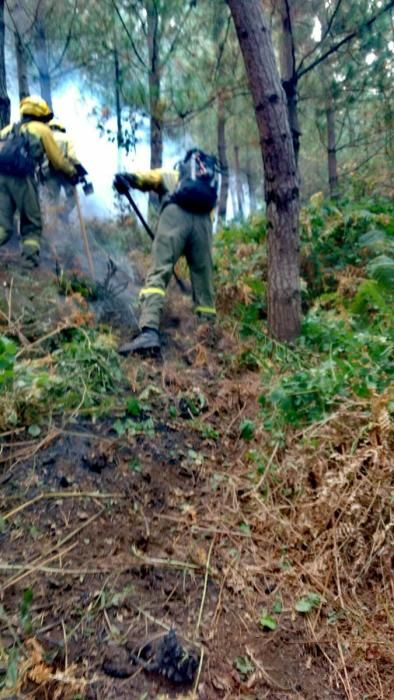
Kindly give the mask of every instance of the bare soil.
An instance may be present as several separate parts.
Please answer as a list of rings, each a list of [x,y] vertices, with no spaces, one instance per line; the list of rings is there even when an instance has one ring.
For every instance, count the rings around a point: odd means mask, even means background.
[[[153,432],[117,437],[111,418],[94,422],[79,417],[55,417],[46,434],[34,440],[24,431],[1,435],[1,490],[0,579],[1,601],[0,630],[3,649],[20,648],[26,660],[17,696],[0,690],[0,697],[149,700],[163,698],[311,700],[362,698],[348,693],[342,649],[326,624],[320,629],[321,608],[304,617],[293,610],[296,597],[304,587],[317,582],[295,563],[290,575],[292,553],[285,551],[283,525],[278,516],[266,516],[267,507],[256,502],[248,451],[262,448],[283,461],[285,450],[274,452],[267,436],[258,431],[250,444],[240,438],[240,420],[256,417],[261,388],[258,373],[238,369],[231,359],[237,344],[231,333],[195,325],[188,304],[173,291],[165,325],[163,361],[130,358],[123,361],[132,394],[137,395],[151,386],[150,413],[154,423]],[[174,629],[185,653],[193,656],[199,665],[191,685],[177,685],[133,662],[130,655],[155,651],[169,629]],[[181,399],[197,391],[206,400],[198,419],[192,419]],[[48,331],[64,318],[64,299],[47,302]],[[279,626],[271,631],[258,624],[263,611],[270,612],[280,602]],[[31,291],[42,296],[50,273],[32,273]],[[28,629],[24,628],[21,611],[26,590],[33,591]],[[119,340],[129,337],[130,327],[118,330]],[[177,410],[170,417],[166,406],[170,399]],[[10,269],[3,271],[0,281],[10,281]],[[301,539],[294,551],[306,556]],[[274,555],[273,541],[280,541]]]

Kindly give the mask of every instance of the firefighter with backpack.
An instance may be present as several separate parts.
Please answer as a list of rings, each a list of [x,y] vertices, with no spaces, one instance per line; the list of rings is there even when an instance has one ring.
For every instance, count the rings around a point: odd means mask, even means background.
[[[53,117],[53,112],[45,101],[39,96],[27,96],[20,103],[21,122],[9,125],[0,131],[0,245],[5,244],[12,236],[14,225],[14,214],[18,210],[20,218],[20,234],[22,246],[22,255],[27,267],[37,267],[39,260],[42,232],[42,222],[38,191],[37,171],[45,155],[53,168],[63,173],[69,180],[71,184],[76,184],[79,179],[76,168],[72,162],[64,156],[54,139],[48,124]]]
[[[130,187],[145,191],[153,191],[159,194],[161,201],[161,208],[152,252],[153,260],[144,285],[140,292],[141,307],[140,326],[140,333],[133,341],[120,347],[119,352],[124,355],[132,353],[151,354],[159,354],[161,347],[159,329],[161,315],[165,300],[166,290],[172,275],[174,267],[181,255],[185,255],[190,272],[195,312],[204,319],[214,319],[216,314],[213,284],[212,239],[212,223],[211,214],[216,204],[218,193],[218,176],[219,170],[216,158],[198,149],[190,149],[183,160],[174,170],[157,169],[145,172],[120,173],[115,176],[114,187],[120,194],[125,194]]]
[[[69,178],[63,173],[52,166],[47,157],[44,162],[41,168],[41,176],[50,200],[55,206],[59,206],[61,191],[63,190],[65,197],[64,203],[57,213],[60,220],[68,224],[70,214],[76,205],[75,185],[71,184]],[[81,180],[85,178],[88,173],[84,167],[80,163],[76,153],[75,147],[64,126],[58,119],[54,118],[49,121],[48,125],[57,144],[65,157],[73,163]]]

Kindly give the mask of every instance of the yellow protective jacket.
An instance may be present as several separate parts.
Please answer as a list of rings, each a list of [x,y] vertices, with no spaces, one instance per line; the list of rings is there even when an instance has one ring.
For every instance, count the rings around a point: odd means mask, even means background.
[[[50,164],[54,169],[62,172],[69,177],[76,173],[75,167],[69,158],[64,155],[56,142],[48,125],[40,121],[30,120],[28,121],[23,121],[21,125],[21,132],[26,132],[33,137],[37,145],[37,162],[41,161],[43,156],[46,155]],[[0,139],[5,137],[11,130],[13,125],[10,124],[0,131]]]
[[[179,180],[179,172],[176,170],[166,170],[162,168],[145,171],[134,171],[131,173],[136,179],[136,187],[143,191],[153,191],[162,196],[173,193]]]
[[[79,163],[78,156],[77,158],[75,147],[72,141],[65,132],[55,129],[51,129],[51,132],[55,141],[66,158],[67,158],[73,163]]]

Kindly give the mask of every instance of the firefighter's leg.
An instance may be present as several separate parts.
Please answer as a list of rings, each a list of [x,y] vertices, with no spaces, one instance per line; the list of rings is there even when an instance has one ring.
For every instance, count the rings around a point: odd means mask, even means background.
[[[61,211],[61,218],[68,221],[70,215],[76,205],[75,189],[76,188],[66,181],[63,183],[63,187],[65,195],[65,200],[62,213]]]
[[[20,213],[20,232],[22,245],[23,256],[36,265],[38,264],[42,235],[42,221],[37,184],[33,178],[27,177],[22,180],[19,186],[16,200]]]
[[[0,175],[0,246],[6,243],[12,236],[14,228],[14,222],[15,204],[9,186],[9,176]]]
[[[184,211],[175,204],[168,204],[160,215],[152,251],[152,264],[147,276],[144,287],[140,291],[141,307],[140,328],[159,329],[161,315],[165,300],[166,289],[172,276],[174,266],[184,250],[186,242],[191,226],[191,215]]]
[[[193,215],[193,229],[185,250],[186,257],[190,270],[193,293],[194,310],[199,316],[205,320],[214,320],[216,316],[215,300],[213,281],[212,238],[212,223],[209,215]]]

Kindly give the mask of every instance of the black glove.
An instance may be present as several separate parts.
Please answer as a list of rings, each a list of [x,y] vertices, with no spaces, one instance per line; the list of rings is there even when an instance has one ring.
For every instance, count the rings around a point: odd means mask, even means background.
[[[137,179],[135,175],[126,173],[116,173],[114,180],[113,185],[119,194],[124,194],[128,191],[130,187],[132,188],[137,186]]]
[[[80,181],[80,178],[77,172],[73,173],[75,174],[69,176],[69,181],[71,185],[75,187]]]
[[[77,174],[80,179],[83,179],[88,173],[87,171],[81,163],[75,163],[74,166],[76,170]]]

